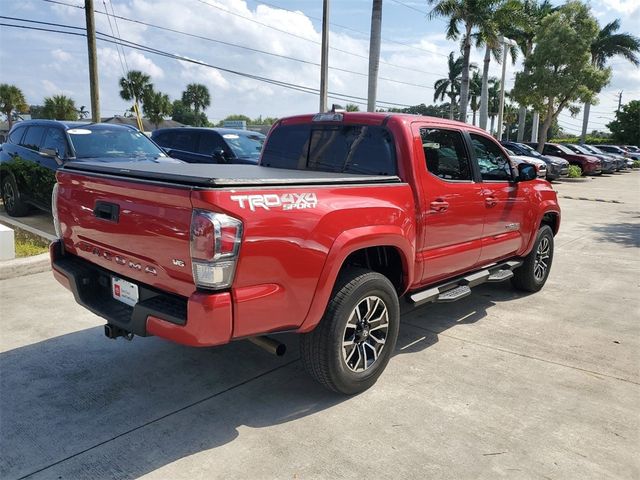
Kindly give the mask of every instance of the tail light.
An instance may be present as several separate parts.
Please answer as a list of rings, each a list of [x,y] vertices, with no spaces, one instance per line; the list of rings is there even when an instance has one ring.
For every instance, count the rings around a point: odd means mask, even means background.
[[[190,232],[190,247],[194,281],[197,287],[216,290],[227,288],[232,284],[236,266],[242,235],[242,222],[230,216],[201,210],[194,210],[192,217]]]
[[[59,221],[57,205],[58,193],[58,187],[59,189],[58,183],[55,183],[53,189],[52,193],[51,202],[53,222],[55,230],[56,236],[58,238],[62,238],[61,226]]]

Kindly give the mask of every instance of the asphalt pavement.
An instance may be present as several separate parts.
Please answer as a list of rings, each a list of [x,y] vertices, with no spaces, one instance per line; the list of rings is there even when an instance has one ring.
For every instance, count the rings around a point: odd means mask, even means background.
[[[183,347],[155,338],[135,338],[132,342],[107,340],[102,333],[103,321],[75,304],[71,294],[56,283],[49,272],[0,281],[0,479],[124,479],[142,477],[159,479],[240,478],[263,479],[351,478],[528,479],[640,479],[640,172],[556,184],[564,214],[550,278],[543,291],[531,296],[514,292],[507,283],[481,286],[469,297],[453,304],[430,305],[404,314],[396,354],[375,387],[355,397],[344,397],[327,392],[308,378],[299,362],[296,336],[287,336],[288,352],[284,358],[275,358],[245,341],[207,350]]]

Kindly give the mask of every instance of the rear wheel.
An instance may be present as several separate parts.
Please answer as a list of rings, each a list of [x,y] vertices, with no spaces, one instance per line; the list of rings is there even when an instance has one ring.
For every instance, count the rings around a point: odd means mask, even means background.
[[[2,198],[5,210],[11,216],[16,217],[25,216],[29,211],[29,206],[24,202],[23,202],[19,191],[14,179],[10,174],[3,175],[2,184]]]
[[[385,368],[394,350],[399,330],[399,304],[397,294],[393,285],[387,278],[379,273],[357,268],[353,268],[344,273],[339,280],[322,320],[312,332],[301,336],[301,354],[304,365],[313,378],[327,388],[340,393],[354,394],[365,390],[374,384]]]
[[[553,230],[547,225],[543,225],[538,232],[534,246],[531,252],[525,257],[523,265],[515,270],[512,282],[516,289],[531,292],[537,292],[543,287],[547,280],[552,265],[554,246]]]

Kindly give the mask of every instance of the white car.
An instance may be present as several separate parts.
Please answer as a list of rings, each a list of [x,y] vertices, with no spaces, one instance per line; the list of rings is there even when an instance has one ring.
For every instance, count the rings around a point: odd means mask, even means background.
[[[534,165],[536,169],[538,178],[546,178],[547,172],[547,167],[546,163],[542,160],[537,159],[532,157],[516,155],[509,153],[509,156],[515,166],[521,163],[528,163]]]

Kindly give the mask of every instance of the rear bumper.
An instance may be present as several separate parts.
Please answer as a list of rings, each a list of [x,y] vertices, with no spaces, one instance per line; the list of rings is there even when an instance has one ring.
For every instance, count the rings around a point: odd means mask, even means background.
[[[231,296],[229,292],[211,294],[195,292],[187,298],[166,293],[147,285],[136,282],[139,290],[139,301],[133,308],[113,298],[111,290],[111,272],[73,255],[65,254],[61,241],[55,241],[50,248],[50,252],[53,275],[59,282],[73,293],[76,302],[104,319],[109,323],[135,335],[144,336],[155,335],[177,343],[193,346],[212,346],[230,342],[232,331],[232,311]]]

